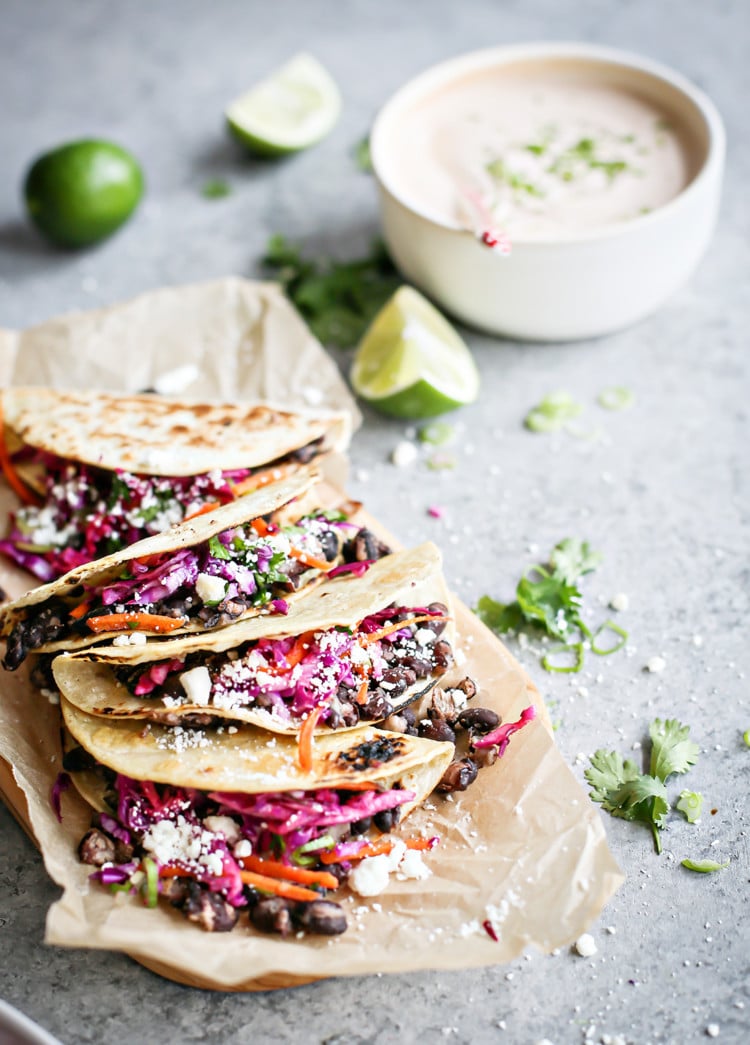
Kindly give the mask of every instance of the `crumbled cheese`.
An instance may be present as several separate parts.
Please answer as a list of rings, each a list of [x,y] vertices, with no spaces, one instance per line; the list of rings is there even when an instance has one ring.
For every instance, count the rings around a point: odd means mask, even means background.
[[[390,457],[391,463],[398,467],[407,467],[413,464],[416,460],[418,456],[418,451],[414,444],[405,440],[398,443],[391,453]]]
[[[118,634],[112,641],[112,645],[120,647],[131,645],[145,645],[147,641],[146,635],[143,632],[134,632]]]
[[[712,1038],[717,1038],[720,1033],[720,1029],[719,1025],[715,1023],[710,1023],[706,1028],[706,1035]]]
[[[252,855],[252,843],[247,839],[241,839],[234,845],[233,852],[234,856],[239,859]]]
[[[239,826],[234,819],[228,816],[215,815],[205,817],[203,821],[204,825],[210,832],[222,834],[227,842],[231,845],[239,839],[240,833]]]
[[[422,880],[431,876],[432,872],[430,868],[424,863],[422,853],[416,850],[406,850],[398,865],[398,879],[411,879]]]
[[[194,825],[179,816],[176,821],[167,819],[154,823],[143,837],[143,846],[161,865],[178,860],[186,862],[193,862],[199,859],[201,852],[201,838]]]
[[[211,678],[208,668],[201,665],[179,675],[179,679],[190,702],[194,704],[204,706],[209,703],[211,694]]]
[[[586,958],[591,957],[596,954],[598,949],[594,939],[589,933],[584,933],[575,941],[575,949],[579,955]]]
[[[130,636],[127,634],[118,634],[112,641],[112,645],[119,647],[129,645]]]
[[[390,859],[388,855],[380,855],[362,859],[350,874],[348,880],[348,884],[353,891],[359,895],[364,897],[377,895],[385,891],[389,883]]]
[[[417,643],[423,647],[431,645],[435,640],[435,634],[431,629],[419,627],[414,635],[414,638]]]
[[[202,862],[211,874],[217,876],[221,876],[223,872],[223,861],[220,853],[216,852],[212,852],[205,855]]]
[[[610,601],[610,607],[616,611],[621,612],[626,611],[629,606],[629,598],[627,594],[623,593],[617,593]]]
[[[204,573],[199,573],[197,577],[195,586],[196,592],[201,601],[205,603],[215,603],[219,602],[224,598],[227,588],[227,581],[219,577]]]
[[[662,673],[666,666],[666,660],[661,656],[653,656],[648,661],[645,668],[651,673]]]

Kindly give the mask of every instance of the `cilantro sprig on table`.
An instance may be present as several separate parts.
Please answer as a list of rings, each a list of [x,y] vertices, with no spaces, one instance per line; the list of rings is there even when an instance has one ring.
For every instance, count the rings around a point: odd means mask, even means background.
[[[580,586],[581,578],[595,570],[601,561],[601,554],[591,549],[587,541],[568,537],[555,545],[546,564],[538,564],[528,569],[516,586],[516,600],[504,604],[487,595],[479,599],[475,612],[490,629],[500,634],[530,629],[559,642],[542,657],[542,666],[549,672],[574,672],[581,670],[587,649],[598,655],[607,655],[621,649],[627,640],[627,632],[611,620],[605,620],[592,632],[581,616],[583,596]],[[616,636],[614,640],[602,645],[606,635]],[[558,660],[560,656],[567,658],[562,663]]]
[[[647,824],[651,830],[657,855],[662,852],[660,831],[664,828],[671,807],[665,785],[670,776],[685,774],[697,762],[699,747],[689,737],[690,728],[675,719],[662,720],[658,718],[650,724],[649,733],[652,744],[649,773],[642,773],[636,763],[613,751],[597,750],[584,774],[591,788],[590,796],[593,801],[601,804],[603,809],[615,817]],[[678,801],[677,809],[684,808]],[[683,791],[680,800],[688,793]]]
[[[375,242],[368,256],[348,262],[304,259],[299,249],[279,234],[270,237],[262,264],[272,271],[317,338],[326,345],[348,349],[357,343],[376,314],[402,283],[383,245]]]

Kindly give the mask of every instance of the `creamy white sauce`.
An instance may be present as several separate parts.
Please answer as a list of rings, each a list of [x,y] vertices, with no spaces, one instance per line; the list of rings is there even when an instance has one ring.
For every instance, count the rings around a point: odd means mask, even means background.
[[[467,225],[481,235],[483,223],[509,235],[511,240],[552,238],[630,220],[664,205],[681,192],[694,176],[695,164],[684,136],[659,107],[636,92],[590,76],[572,76],[538,69],[532,72],[508,69],[483,71],[453,82],[406,110],[389,138],[387,163],[388,181],[406,202],[439,221]]]

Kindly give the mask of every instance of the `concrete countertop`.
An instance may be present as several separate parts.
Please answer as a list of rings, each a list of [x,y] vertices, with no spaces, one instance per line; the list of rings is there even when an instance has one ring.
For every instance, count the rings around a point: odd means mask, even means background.
[[[551,704],[560,750],[582,780],[584,756],[603,746],[627,753],[643,740],[651,718],[677,716],[689,723],[703,753],[685,786],[704,792],[709,813],[694,828],[674,816],[664,836],[664,855],[655,857],[645,828],[606,817],[607,836],[628,880],[591,931],[599,947],[595,957],[530,955],[509,965],[477,971],[331,981],[283,992],[236,996],[191,991],[160,979],[120,955],[47,949],[42,942],[45,911],[56,895],[37,854],[5,809],[0,812],[0,994],[66,1042],[328,1042],[512,1042],[698,1042],[717,1026],[722,1043],[750,1040],[747,831],[750,754],[741,737],[750,726],[745,629],[748,616],[748,261],[747,11],[742,3],[497,0],[326,3],[168,2],[134,4],[4,0],[2,22],[3,172],[0,181],[0,325],[20,328],[62,312],[110,303],[159,285],[256,272],[268,236],[277,230],[315,250],[348,258],[365,251],[378,223],[373,180],[356,169],[351,153],[381,103],[405,79],[440,58],[490,44],[538,39],[581,39],[642,52],[681,70],[713,96],[728,125],[729,160],[720,226],[698,274],[657,315],[632,329],[600,341],[560,346],[522,345],[468,334],[482,375],[481,400],[453,418],[462,427],[456,472],[393,468],[386,460],[407,426],[369,414],[354,442],[352,492],[407,543],[433,537],[444,549],[448,581],[471,606],[485,592],[508,599],[522,570],[566,536],[585,536],[605,557],[585,587],[595,606],[625,592],[630,608],[618,616],[630,632],[629,650],[575,676],[546,675],[532,652],[510,642]],[[18,201],[18,183],[31,157],[62,140],[98,135],[121,141],[144,162],[148,196],[135,220],[100,248],[75,255],[51,251],[27,229]],[[318,148],[282,164],[257,163],[243,156],[224,135],[221,114],[226,101],[301,48],[326,63],[342,87],[346,109],[332,136]],[[534,435],[522,428],[523,415],[546,393],[562,387],[586,405],[585,423],[600,433],[597,439]],[[613,383],[629,386],[637,400],[632,410],[609,414],[595,405],[598,391]],[[730,869],[712,876],[692,875],[678,865],[683,856],[731,859]],[[212,176],[229,180],[231,196],[207,201],[199,189]],[[643,671],[654,654],[667,662],[659,675]],[[427,506],[445,506],[445,520],[427,517]]]

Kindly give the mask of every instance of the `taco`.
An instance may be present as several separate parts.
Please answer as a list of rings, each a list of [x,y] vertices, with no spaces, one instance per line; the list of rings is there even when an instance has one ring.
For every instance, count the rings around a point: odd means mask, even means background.
[[[154,908],[162,897],[208,931],[233,929],[242,909],[249,909],[251,922],[261,930],[289,933],[292,927],[331,935],[347,929],[344,909],[326,897],[340,886],[354,862],[373,854],[396,854],[398,863],[408,850],[430,849],[437,839],[373,840],[372,835],[391,830],[435,789],[452,760],[454,745],[370,728],[317,739],[312,766],[301,768],[293,739],[270,736],[248,725],[213,731],[168,728],[131,722],[109,724],[72,706],[61,698],[64,723],[73,740],[63,762],[83,795],[97,811],[93,826],[78,847],[81,860],[98,868],[93,876],[114,891],[139,893]],[[429,873],[423,864],[413,877]]]
[[[364,575],[340,584],[321,586],[290,607],[286,617],[256,617],[215,632],[140,646],[99,647],[84,654],[56,658],[53,664],[54,680],[67,701],[89,714],[115,719],[143,719],[168,725],[215,725],[224,720],[248,722],[275,733],[296,734],[355,728],[363,723],[386,720],[426,694],[453,664],[454,627],[447,608],[449,597],[441,572],[440,552],[429,542],[413,550],[394,553],[372,565]]]
[[[74,392],[32,387],[5,389],[2,394],[2,423],[0,427],[0,461],[6,478],[25,505],[11,516],[10,533],[0,544],[0,551],[43,581],[49,581],[91,561],[172,527],[200,509],[226,504],[268,482],[286,477],[328,452],[346,447],[352,427],[347,413],[290,411],[264,403],[216,404],[168,399],[153,395],[117,395],[93,391]]]
[[[312,585],[334,572],[346,557],[384,554],[388,549],[370,533],[346,522],[342,514],[313,510],[315,473],[306,472],[266,487],[215,510],[197,516],[167,531],[92,563],[86,564],[6,605],[0,612],[0,636],[8,638],[4,666],[14,671],[32,650],[43,653],[84,648],[94,643],[115,640],[122,644],[144,644],[149,636],[177,635],[214,629],[259,613],[286,614],[291,603]],[[280,512],[281,525],[271,520]]]

